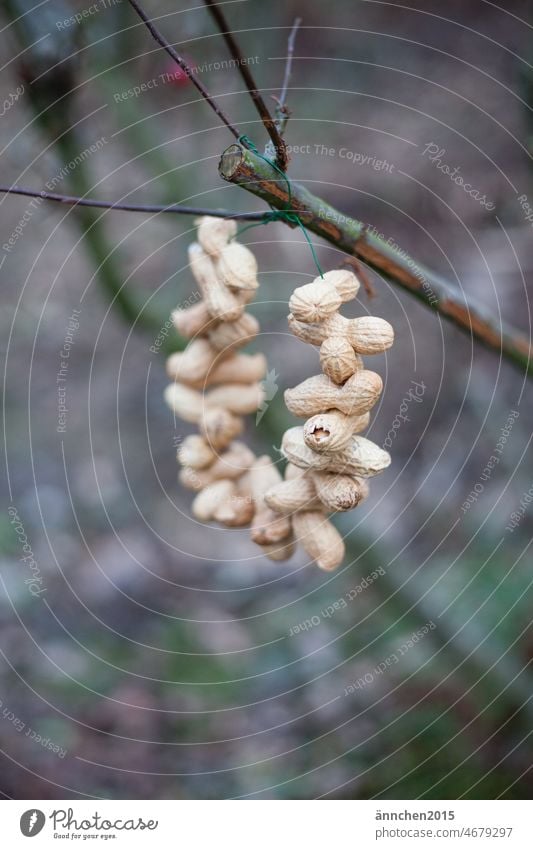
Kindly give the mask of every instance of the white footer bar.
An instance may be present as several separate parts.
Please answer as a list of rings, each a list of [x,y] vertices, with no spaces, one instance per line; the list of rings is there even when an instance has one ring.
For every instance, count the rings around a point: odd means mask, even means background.
[[[32,846],[36,848],[69,844],[127,847],[173,847],[231,849],[263,849],[341,845],[347,849],[365,849],[370,846],[422,849],[452,846],[462,849],[489,846],[499,849],[533,847],[533,836],[528,814],[529,802],[525,801],[304,801],[202,801],[190,800],[168,801],[119,800],[113,801],[10,801],[3,802],[1,844],[7,847]]]

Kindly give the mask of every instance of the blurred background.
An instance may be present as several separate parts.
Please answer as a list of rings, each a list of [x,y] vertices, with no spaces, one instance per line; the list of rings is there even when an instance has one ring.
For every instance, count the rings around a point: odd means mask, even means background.
[[[371,497],[356,512],[335,518],[349,549],[344,565],[335,574],[322,573],[300,553],[282,565],[262,558],[244,531],[199,525],[190,517],[191,494],[177,486],[176,447],[190,428],[175,421],[163,401],[166,354],[183,344],[169,327],[170,312],[195,292],[185,250],[194,237],[194,221],[185,217],[83,209],[3,195],[0,200],[5,475],[0,523],[0,791],[7,798],[527,798],[532,789],[531,552],[533,497],[531,384],[523,374],[376,274],[370,274],[376,297],[361,296],[345,315],[378,314],[395,324],[396,344],[371,362],[386,384],[368,435],[380,446],[391,440],[392,466],[371,484]],[[480,302],[495,317],[530,333],[532,232],[525,203],[533,203],[531,6],[525,2],[464,2],[354,0],[265,2],[227,2],[224,8],[264,95],[279,95],[292,20],[301,15],[288,103],[292,112],[285,138],[294,149],[289,174],[347,214],[365,222]],[[2,183],[138,203],[184,203],[243,210],[263,209],[253,196],[220,180],[216,163],[233,138],[156,44],[125,0],[5,1],[0,12],[0,134]],[[258,427],[251,421],[246,437],[256,452],[275,455],[283,430],[294,422],[283,406],[283,390],[318,371],[318,353],[287,333],[287,301],[292,289],[317,275],[302,233],[277,223],[250,229],[241,237],[258,256],[261,287],[253,310],[263,330],[250,349],[266,351],[278,389]],[[234,121],[261,148],[268,140],[205,6],[146,0],[147,9]],[[336,268],[343,254],[314,239],[321,266]],[[470,195],[449,177],[454,168],[472,188]]]

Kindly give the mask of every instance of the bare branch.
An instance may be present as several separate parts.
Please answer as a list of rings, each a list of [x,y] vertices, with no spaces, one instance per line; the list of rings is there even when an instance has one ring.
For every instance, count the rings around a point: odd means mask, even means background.
[[[515,328],[499,321],[485,308],[468,298],[453,285],[394,249],[382,239],[367,231],[366,225],[342,214],[325,201],[315,196],[300,184],[291,181],[291,195],[289,200],[286,181],[263,159],[239,145],[232,145],[222,155],[218,170],[225,181],[241,186],[280,210],[286,211],[290,201],[291,207],[306,228],[328,241],[347,254],[363,260],[369,267],[380,273],[473,337],[523,369],[529,376],[533,376],[533,352],[529,339]]]
[[[231,54],[236,62],[240,73],[254,103],[276,152],[276,162],[279,168],[285,171],[288,163],[288,156],[285,143],[278,131],[276,124],[256,86],[253,76],[220,8],[214,0],[204,0],[213,16]]]
[[[292,62],[294,51],[295,41],[298,30],[302,22],[302,18],[297,17],[294,22],[288,39],[287,56],[285,71],[282,87],[279,98],[279,107],[283,109],[286,108],[286,102],[288,87],[290,80],[292,69]]]
[[[219,107],[206,88],[184,59],[179,55],[175,49],[155,26],[137,0],[127,0],[143,21],[154,38],[181,68],[209,105],[230,131],[237,140],[241,135],[239,131],[226,116],[223,110]]]
[[[279,133],[283,138],[291,112],[286,103],[288,87],[290,81],[296,34],[302,20],[301,18],[296,18],[291,29],[288,40],[287,55],[283,82],[281,91],[279,97],[272,95],[272,99],[276,102],[275,113],[275,122]],[[265,155],[270,156],[274,153],[272,144],[270,141],[265,149]]]
[[[127,203],[102,201],[90,198],[70,196],[15,186],[0,186],[0,194],[12,194],[38,198],[67,205],[111,209],[149,214],[154,213],[170,213],[190,215],[209,216],[238,220],[269,221],[269,213],[261,212],[236,212],[188,206],[178,204],[156,205],[128,204]]]

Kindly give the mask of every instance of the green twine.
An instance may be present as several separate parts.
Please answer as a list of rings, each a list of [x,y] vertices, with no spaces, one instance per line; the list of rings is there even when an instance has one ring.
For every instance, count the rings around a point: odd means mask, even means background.
[[[238,235],[248,229],[263,224],[278,221],[285,221],[286,223],[298,225],[301,229],[312,253],[313,259],[318,270],[321,278],[323,278],[323,273],[312,243],[306,228],[297,213],[291,210],[292,189],[290,180],[284,172],[271,160],[259,152],[256,146],[250,138],[246,135],[242,135],[238,138],[238,142],[244,145],[269,165],[280,174],[287,184],[288,201],[287,208],[280,210],[275,208],[270,204],[271,212],[265,214],[264,220],[256,224],[251,224],[239,229]]]

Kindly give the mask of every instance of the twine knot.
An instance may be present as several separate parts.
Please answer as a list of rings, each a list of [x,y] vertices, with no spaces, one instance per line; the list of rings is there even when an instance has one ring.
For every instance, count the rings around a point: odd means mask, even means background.
[[[264,220],[256,224],[252,224],[238,231],[243,232],[251,227],[277,221],[283,221],[289,224],[296,225],[300,227],[309,246],[316,266],[319,272],[321,278],[323,278],[323,273],[311,240],[308,234],[307,229],[296,212],[292,208],[291,202],[292,196],[292,191],[291,182],[286,173],[279,168],[275,162],[259,152],[255,144],[247,135],[244,134],[238,137],[238,142],[250,150],[269,165],[280,174],[287,184],[287,191],[288,197],[287,206],[283,209],[276,209],[270,203],[271,212],[265,214]]]

